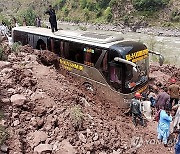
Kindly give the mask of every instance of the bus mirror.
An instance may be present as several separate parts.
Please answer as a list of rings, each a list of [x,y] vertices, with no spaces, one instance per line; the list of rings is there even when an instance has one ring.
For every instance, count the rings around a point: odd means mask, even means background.
[[[162,66],[164,62],[164,57],[161,55],[159,55],[159,62],[160,66]]]
[[[136,67],[133,67],[133,81],[137,81],[138,79],[138,75],[139,77],[138,72],[138,71]]]
[[[164,62],[164,58],[159,52],[149,51],[149,53],[154,54],[159,56],[159,62],[160,66],[162,66]]]

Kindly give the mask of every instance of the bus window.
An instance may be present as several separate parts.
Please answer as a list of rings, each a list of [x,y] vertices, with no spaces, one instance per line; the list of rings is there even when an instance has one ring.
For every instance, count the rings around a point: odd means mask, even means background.
[[[84,54],[85,52],[84,60],[84,64],[91,66],[95,66],[95,65],[99,58],[102,52],[102,49],[93,48],[87,47],[85,48],[84,49]]]
[[[113,62],[110,62],[109,69],[109,73],[110,85],[118,91],[122,91],[122,68],[120,64],[117,64]]]
[[[45,42],[41,39],[40,38],[37,42],[36,49],[41,50],[46,50],[46,46]]]
[[[59,44],[60,40],[56,39],[54,41],[54,52],[58,55],[60,55],[60,42]]]

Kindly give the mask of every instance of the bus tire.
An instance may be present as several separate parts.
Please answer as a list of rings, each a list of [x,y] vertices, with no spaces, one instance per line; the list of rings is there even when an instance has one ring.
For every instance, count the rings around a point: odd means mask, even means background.
[[[83,85],[83,86],[85,89],[86,90],[91,92],[94,93],[94,88],[92,84],[88,82],[84,82]]]

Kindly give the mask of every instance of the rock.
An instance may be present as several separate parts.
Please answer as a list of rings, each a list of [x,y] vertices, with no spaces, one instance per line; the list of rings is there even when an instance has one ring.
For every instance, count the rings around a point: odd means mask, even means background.
[[[8,94],[12,94],[11,95],[15,94],[16,90],[15,92],[15,89],[11,88],[9,89],[8,90]]]
[[[6,126],[6,121],[4,120],[0,120],[0,125],[2,126]]]
[[[0,72],[4,74],[11,72],[13,69],[9,68],[5,68]]]
[[[75,154],[76,152],[76,151],[72,145],[66,140],[64,140],[60,143],[59,150],[58,149],[57,153],[62,154]]]
[[[93,141],[97,141],[99,137],[97,133],[95,133],[93,139]]]
[[[9,62],[4,61],[0,61],[0,69],[2,69],[6,67],[9,67],[11,63]]]
[[[8,145],[7,147],[4,143],[3,145],[1,145],[0,149],[2,150],[0,151],[7,153],[8,151]]]
[[[1,102],[2,101],[5,105],[6,104],[10,103],[10,99],[8,98],[2,98]]]
[[[26,97],[24,95],[16,94],[14,95],[12,95],[10,99],[14,106],[22,106],[26,100]]]
[[[52,152],[52,145],[48,144],[39,144],[38,146],[34,148],[34,152],[38,152],[38,154],[41,154],[43,152]]]
[[[32,148],[36,146],[41,142],[47,141],[45,140],[49,137],[48,136],[45,132],[41,131],[36,131],[34,132],[33,132],[29,134],[28,135],[27,140],[28,140],[30,145],[31,145]]]
[[[90,105],[84,97],[83,96],[80,100],[81,103],[84,104],[85,107],[90,107]]]
[[[59,142],[60,141],[56,141],[53,145],[53,151],[54,151],[58,150]]]
[[[15,126],[19,125],[20,121],[19,123],[19,120],[15,120],[13,123],[13,126],[17,127]]]
[[[79,135],[79,140],[84,143],[86,143],[86,141],[87,141],[85,137],[82,133],[79,133],[78,137]]]
[[[87,137],[91,135],[92,133],[92,131],[88,128],[86,129]]]

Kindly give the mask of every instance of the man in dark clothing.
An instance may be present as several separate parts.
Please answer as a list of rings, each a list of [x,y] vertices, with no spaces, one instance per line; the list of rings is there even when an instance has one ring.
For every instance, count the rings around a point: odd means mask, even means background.
[[[135,96],[134,100],[133,98],[130,105],[130,113],[132,113],[132,120],[135,126],[137,126],[137,121],[136,120],[138,117],[142,126],[144,125],[144,124],[141,111],[141,105],[140,98],[142,97],[140,93],[136,93]]]
[[[166,87],[165,87],[163,92],[161,92],[158,94],[155,106],[156,107],[158,111],[166,106],[170,105],[169,104],[170,99],[170,95],[167,93],[168,91]]]
[[[172,108],[173,104],[172,106],[173,102],[174,101],[175,101],[174,105],[177,105],[179,100],[180,88],[178,84],[176,84],[176,80],[175,79],[171,79],[171,83],[172,83],[169,87],[170,98],[170,102],[169,105],[171,110]]]
[[[57,31],[58,31],[57,27],[57,23],[55,11],[52,7],[53,6],[49,5],[49,9],[44,13],[49,15],[49,21],[51,25],[52,32]]]

